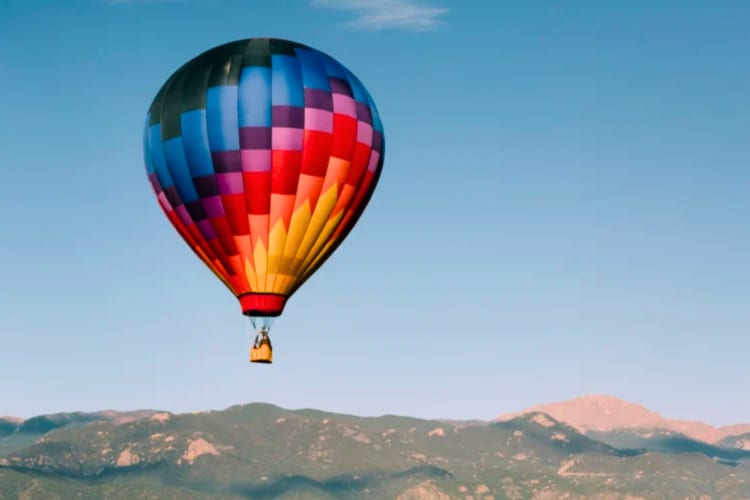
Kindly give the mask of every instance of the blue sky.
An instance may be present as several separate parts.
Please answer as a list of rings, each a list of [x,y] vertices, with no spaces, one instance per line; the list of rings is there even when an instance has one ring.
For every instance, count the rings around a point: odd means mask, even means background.
[[[603,392],[637,402],[669,416],[700,419],[716,424],[750,421],[750,363],[750,149],[747,144],[750,127],[750,5],[744,1],[517,2],[424,0],[320,0],[70,1],[0,0],[0,170],[0,378],[3,382],[0,414],[27,416],[52,411],[151,408],[190,412],[255,401],[368,415],[395,413],[427,417],[488,418],[532,404]],[[234,298],[194,256],[161,214],[146,179],[141,142],[144,115],[157,89],[178,66],[211,46],[256,35],[289,38],[325,51],[350,68],[366,84],[381,111],[388,147],[381,182],[360,224],[324,267],[293,297],[273,330],[275,361],[271,367],[248,364],[249,327]]]

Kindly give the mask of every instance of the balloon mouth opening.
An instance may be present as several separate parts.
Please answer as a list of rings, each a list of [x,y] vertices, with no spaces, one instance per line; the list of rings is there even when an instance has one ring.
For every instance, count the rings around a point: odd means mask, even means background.
[[[238,296],[243,315],[254,317],[277,317],[282,314],[287,298],[286,296],[278,294],[266,293],[249,293]]]

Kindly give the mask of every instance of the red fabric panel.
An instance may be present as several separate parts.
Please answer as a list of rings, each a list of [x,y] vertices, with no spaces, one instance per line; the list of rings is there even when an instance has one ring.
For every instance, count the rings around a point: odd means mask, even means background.
[[[233,234],[238,235],[245,235],[249,234],[249,228],[245,198],[244,194],[235,194],[233,195],[223,195],[221,196],[227,220]]]
[[[269,213],[270,209],[271,172],[243,172],[243,178],[245,189],[245,199],[247,206],[248,213],[255,215],[265,215]]]
[[[272,181],[271,192],[277,194],[295,194],[296,192],[302,157],[301,151],[282,151],[274,150],[272,154]]]
[[[357,119],[348,116],[339,114],[334,114],[333,140],[331,150],[331,155],[342,159],[351,160],[356,142]]]
[[[324,176],[326,171],[331,150],[332,140],[332,135],[326,132],[304,130],[304,143],[302,157],[301,173],[318,176]]]

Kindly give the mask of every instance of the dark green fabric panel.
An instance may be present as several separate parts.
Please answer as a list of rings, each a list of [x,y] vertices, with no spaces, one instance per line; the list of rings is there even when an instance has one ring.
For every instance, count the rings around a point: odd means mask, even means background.
[[[262,66],[270,68],[271,66],[270,39],[253,39],[246,42],[243,66]]]
[[[181,135],[180,116],[183,112],[198,109],[206,109],[206,92],[208,88],[223,85],[239,85],[242,68],[250,66],[272,67],[272,55],[285,55],[296,57],[295,49],[310,49],[307,46],[286,40],[263,38],[255,38],[232,42],[213,48],[199,55],[178,69],[158,92],[149,110],[150,115],[149,126],[161,123],[162,140],[166,140]]]

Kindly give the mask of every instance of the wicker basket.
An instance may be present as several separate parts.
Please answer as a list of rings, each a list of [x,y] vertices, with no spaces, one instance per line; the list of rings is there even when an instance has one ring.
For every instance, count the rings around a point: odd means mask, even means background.
[[[264,344],[259,347],[252,346],[250,354],[250,361],[256,363],[272,363],[272,349],[268,345]]]
[[[250,361],[256,363],[264,363],[268,364],[272,363],[273,354],[270,339],[265,331],[261,331],[257,336],[250,352]]]

